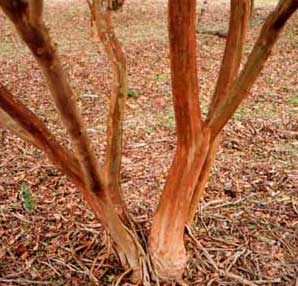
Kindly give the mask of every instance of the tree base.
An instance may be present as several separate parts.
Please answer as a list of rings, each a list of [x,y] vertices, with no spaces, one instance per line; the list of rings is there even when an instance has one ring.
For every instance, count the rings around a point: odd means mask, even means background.
[[[157,275],[159,279],[166,281],[177,281],[181,280],[186,266],[187,260],[186,250],[184,249],[178,252],[172,253],[173,252],[156,251],[156,252],[151,249],[151,258]]]

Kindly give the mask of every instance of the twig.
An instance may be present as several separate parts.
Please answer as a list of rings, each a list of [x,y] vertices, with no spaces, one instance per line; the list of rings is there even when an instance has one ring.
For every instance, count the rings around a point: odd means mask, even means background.
[[[279,278],[275,279],[269,280],[264,280],[260,279],[262,280],[257,280],[253,281],[254,283],[259,284],[264,284],[268,285],[272,283],[281,283],[281,279]],[[298,284],[295,285],[298,286]]]
[[[256,194],[252,194],[250,195],[245,197],[237,200],[235,201],[230,202],[221,204],[222,205],[218,205],[216,206],[210,207],[210,209],[214,209],[228,206],[233,206],[238,204],[242,202],[251,198],[252,197],[256,196]]]
[[[295,201],[293,199],[292,204],[292,206],[296,214],[298,215],[298,209],[297,209]],[[297,279],[297,281],[298,281],[298,280]]]
[[[239,282],[243,285],[252,286],[257,286],[257,284],[253,283],[253,282],[246,279],[240,276],[230,272],[224,272],[224,276],[230,278]]]
[[[116,286],[122,285],[120,284],[123,278],[132,271],[132,268],[130,268],[128,269],[120,275],[118,279],[117,278],[117,282],[113,285]]]
[[[63,261],[62,261],[58,259],[52,258],[49,260],[53,260],[52,261],[64,266],[70,270],[77,273],[81,273],[85,274],[85,272],[77,268],[78,267],[74,265],[69,263],[68,264]]]
[[[208,235],[209,237],[210,235],[210,233],[208,228],[204,220],[203,215],[203,209],[201,206],[199,209],[200,214],[200,218],[204,228],[206,231]]]
[[[192,233],[192,232],[189,226],[186,226],[186,228],[190,237],[197,245],[203,252],[205,257],[206,257],[208,261],[216,270],[218,272],[220,271],[219,268],[208,252],[203,246],[194,236]]]
[[[30,284],[45,285],[49,285],[54,283],[50,281],[37,281],[33,280],[19,279],[10,279],[0,278],[0,282],[11,283],[15,283],[28,285]]]
[[[201,208],[204,209],[208,208],[210,205],[214,205],[215,203],[215,205],[219,203],[225,202],[225,200],[221,199],[216,199],[218,200],[214,200],[204,203],[206,202],[202,202],[201,204]]]
[[[227,268],[227,271],[230,271],[232,267],[241,256],[245,253],[246,249],[243,249],[235,253],[233,261],[231,262]]]
[[[79,266],[84,270],[84,273],[88,275],[91,280],[97,285],[99,285],[99,281],[98,280],[95,276],[85,264],[81,261],[79,256],[76,253],[71,242],[72,241],[69,241],[69,245],[70,249],[68,249],[64,247],[62,248],[70,252],[71,255]]]
[[[11,212],[11,215],[20,220],[23,222],[25,222],[29,224],[32,224],[33,222],[28,220],[24,218],[24,216],[18,213],[15,213]]]
[[[52,269],[56,275],[57,274],[60,278],[61,277],[61,273],[57,270],[49,263],[44,261],[40,261],[40,263],[45,265]]]

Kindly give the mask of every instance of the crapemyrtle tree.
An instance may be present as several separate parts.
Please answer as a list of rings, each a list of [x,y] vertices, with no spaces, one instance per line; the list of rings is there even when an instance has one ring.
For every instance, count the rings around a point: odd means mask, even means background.
[[[45,152],[48,157],[76,186],[96,216],[105,227],[113,242],[114,249],[124,267],[132,270],[131,280],[147,285],[157,278],[167,280],[180,280],[187,262],[187,256],[184,240],[186,226],[192,224],[198,204],[204,193],[211,167],[214,161],[222,130],[241,103],[248,95],[270,54],[285,24],[298,7],[298,0],[280,0],[276,7],[266,20],[250,54],[240,72],[240,66],[251,7],[251,0],[231,0],[229,28],[224,55],[207,117],[203,119],[200,112],[196,47],[196,0],[168,0],[168,28],[173,102],[175,114],[177,140],[175,154],[167,176],[158,207],[153,218],[150,234],[146,240],[136,231],[137,227],[130,215],[122,194],[120,177],[122,145],[123,122],[127,92],[127,68],[125,54],[114,32],[112,21],[112,13],[124,5],[123,0],[88,0],[92,20],[110,63],[112,78],[107,128],[107,143],[104,166],[100,167],[99,161],[95,154],[96,146],[92,145],[75,99],[75,95],[60,60],[59,54],[43,19],[43,0],[0,0],[0,6],[6,15],[14,25],[19,35],[30,50],[42,71],[61,119],[70,137],[73,152],[62,146],[41,120],[0,82],[0,124],[27,142]]]

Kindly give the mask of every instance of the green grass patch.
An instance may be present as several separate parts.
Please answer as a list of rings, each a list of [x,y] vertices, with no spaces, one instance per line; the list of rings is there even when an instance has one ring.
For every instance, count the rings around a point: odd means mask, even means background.
[[[131,88],[128,88],[128,97],[131,98],[136,98],[140,97],[140,94],[138,92]]]
[[[32,196],[32,195],[29,188],[26,184],[21,184],[20,187],[20,192],[18,196],[20,200],[21,199],[22,200],[24,209],[28,212],[30,213],[33,212],[36,207],[36,203]]]
[[[289,99],[288,100],[289,103],[295,105],[297,105],[298,107],[298,96],[294,96]]]

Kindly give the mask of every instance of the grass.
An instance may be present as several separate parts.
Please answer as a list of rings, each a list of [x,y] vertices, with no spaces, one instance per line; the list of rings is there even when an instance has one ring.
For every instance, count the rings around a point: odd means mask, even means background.
[[[298,96],[294,96],[289,99],[288,100],[289,103],[295,106],[298,106]]]

